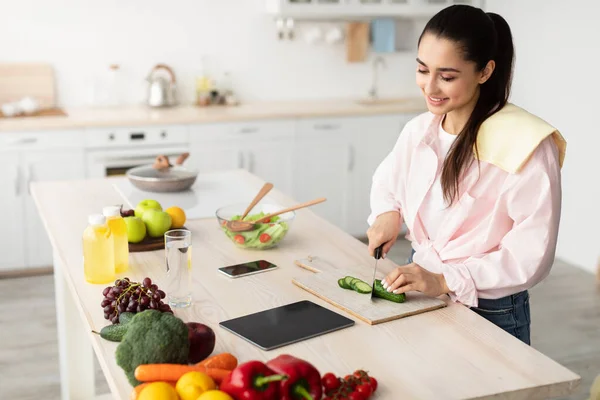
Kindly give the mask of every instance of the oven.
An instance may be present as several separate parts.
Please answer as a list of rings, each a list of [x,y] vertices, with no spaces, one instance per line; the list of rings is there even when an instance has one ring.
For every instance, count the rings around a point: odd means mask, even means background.
[[[165,127],[154,126],[138,128],[103,128],[86,130],[86,174],[88,178],[99,178],[124,175],[128,169],[142,165],[152,164],[158,155],[166,155],[173,163],[175,158],[185,152],[189,152],[189,144],[187,128],[183,126],[173,126]]]

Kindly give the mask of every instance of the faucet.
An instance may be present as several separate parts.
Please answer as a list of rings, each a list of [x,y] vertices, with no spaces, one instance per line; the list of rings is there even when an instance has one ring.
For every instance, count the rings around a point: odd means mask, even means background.
[[[378,97],[378,67],[380,64],[383,68],[387,68],[386,62],[383,57],[377,56],[373,61],[372,66],[373,70],[372,71],[373,75],[372,76],[372,85],[369,91],[369,96],[371,100],[376,100]]]

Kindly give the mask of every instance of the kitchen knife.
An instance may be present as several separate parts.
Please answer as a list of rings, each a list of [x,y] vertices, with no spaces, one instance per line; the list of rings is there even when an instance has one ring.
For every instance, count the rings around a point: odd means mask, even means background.
[[[382,251],[384,244],[382,244],[377,248],[376,248],[374,252],[375,262],[375,266],[373,276],[372,284],[371,299],[373,299],[375,288],[375,280],[377,268],[378,259],[380,259],[382,254]]]

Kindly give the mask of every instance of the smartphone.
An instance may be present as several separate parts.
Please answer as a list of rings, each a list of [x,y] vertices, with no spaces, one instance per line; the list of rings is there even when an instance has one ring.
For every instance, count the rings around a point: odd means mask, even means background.
[[[269,271],[277,268],[276,265],[265,260],[260,260],[229,266],[219,268],[219,271],[231,278],[236,278],[240,277],[259,273]]]

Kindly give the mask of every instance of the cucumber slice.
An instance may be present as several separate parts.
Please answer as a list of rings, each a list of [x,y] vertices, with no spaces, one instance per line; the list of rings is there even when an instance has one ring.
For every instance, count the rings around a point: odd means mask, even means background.
[[[350,284],[351,288],[354,289],[354,286],[357,282],[361,281],[361,280],[357,278],[353,278]]]
[[[397,294],[392,293],[384,289],[382,283],[381,285],[381,280],[377,279],[374,284],[374,291],[373,293],[374,297],[382,298],[383,299],[398,303],[403,303],[406,299],[405,293]]]
[[[344,278],[340,278],[339,280],[338,278],[338,284],[341,288],[346,289],[351,289],[346,283]]]
[[[348,289],[352,289],[352,284],[351,286],[352,281],[357,278],[355,278],[351,276],[348,276],[344,277],[345,284]]]
[[[354,283],[354,290],[358,292],[358,293],[365,294],[371,293],[372,289],[370,285],[369,285],[365,282],[361,280],[358,281]]]

